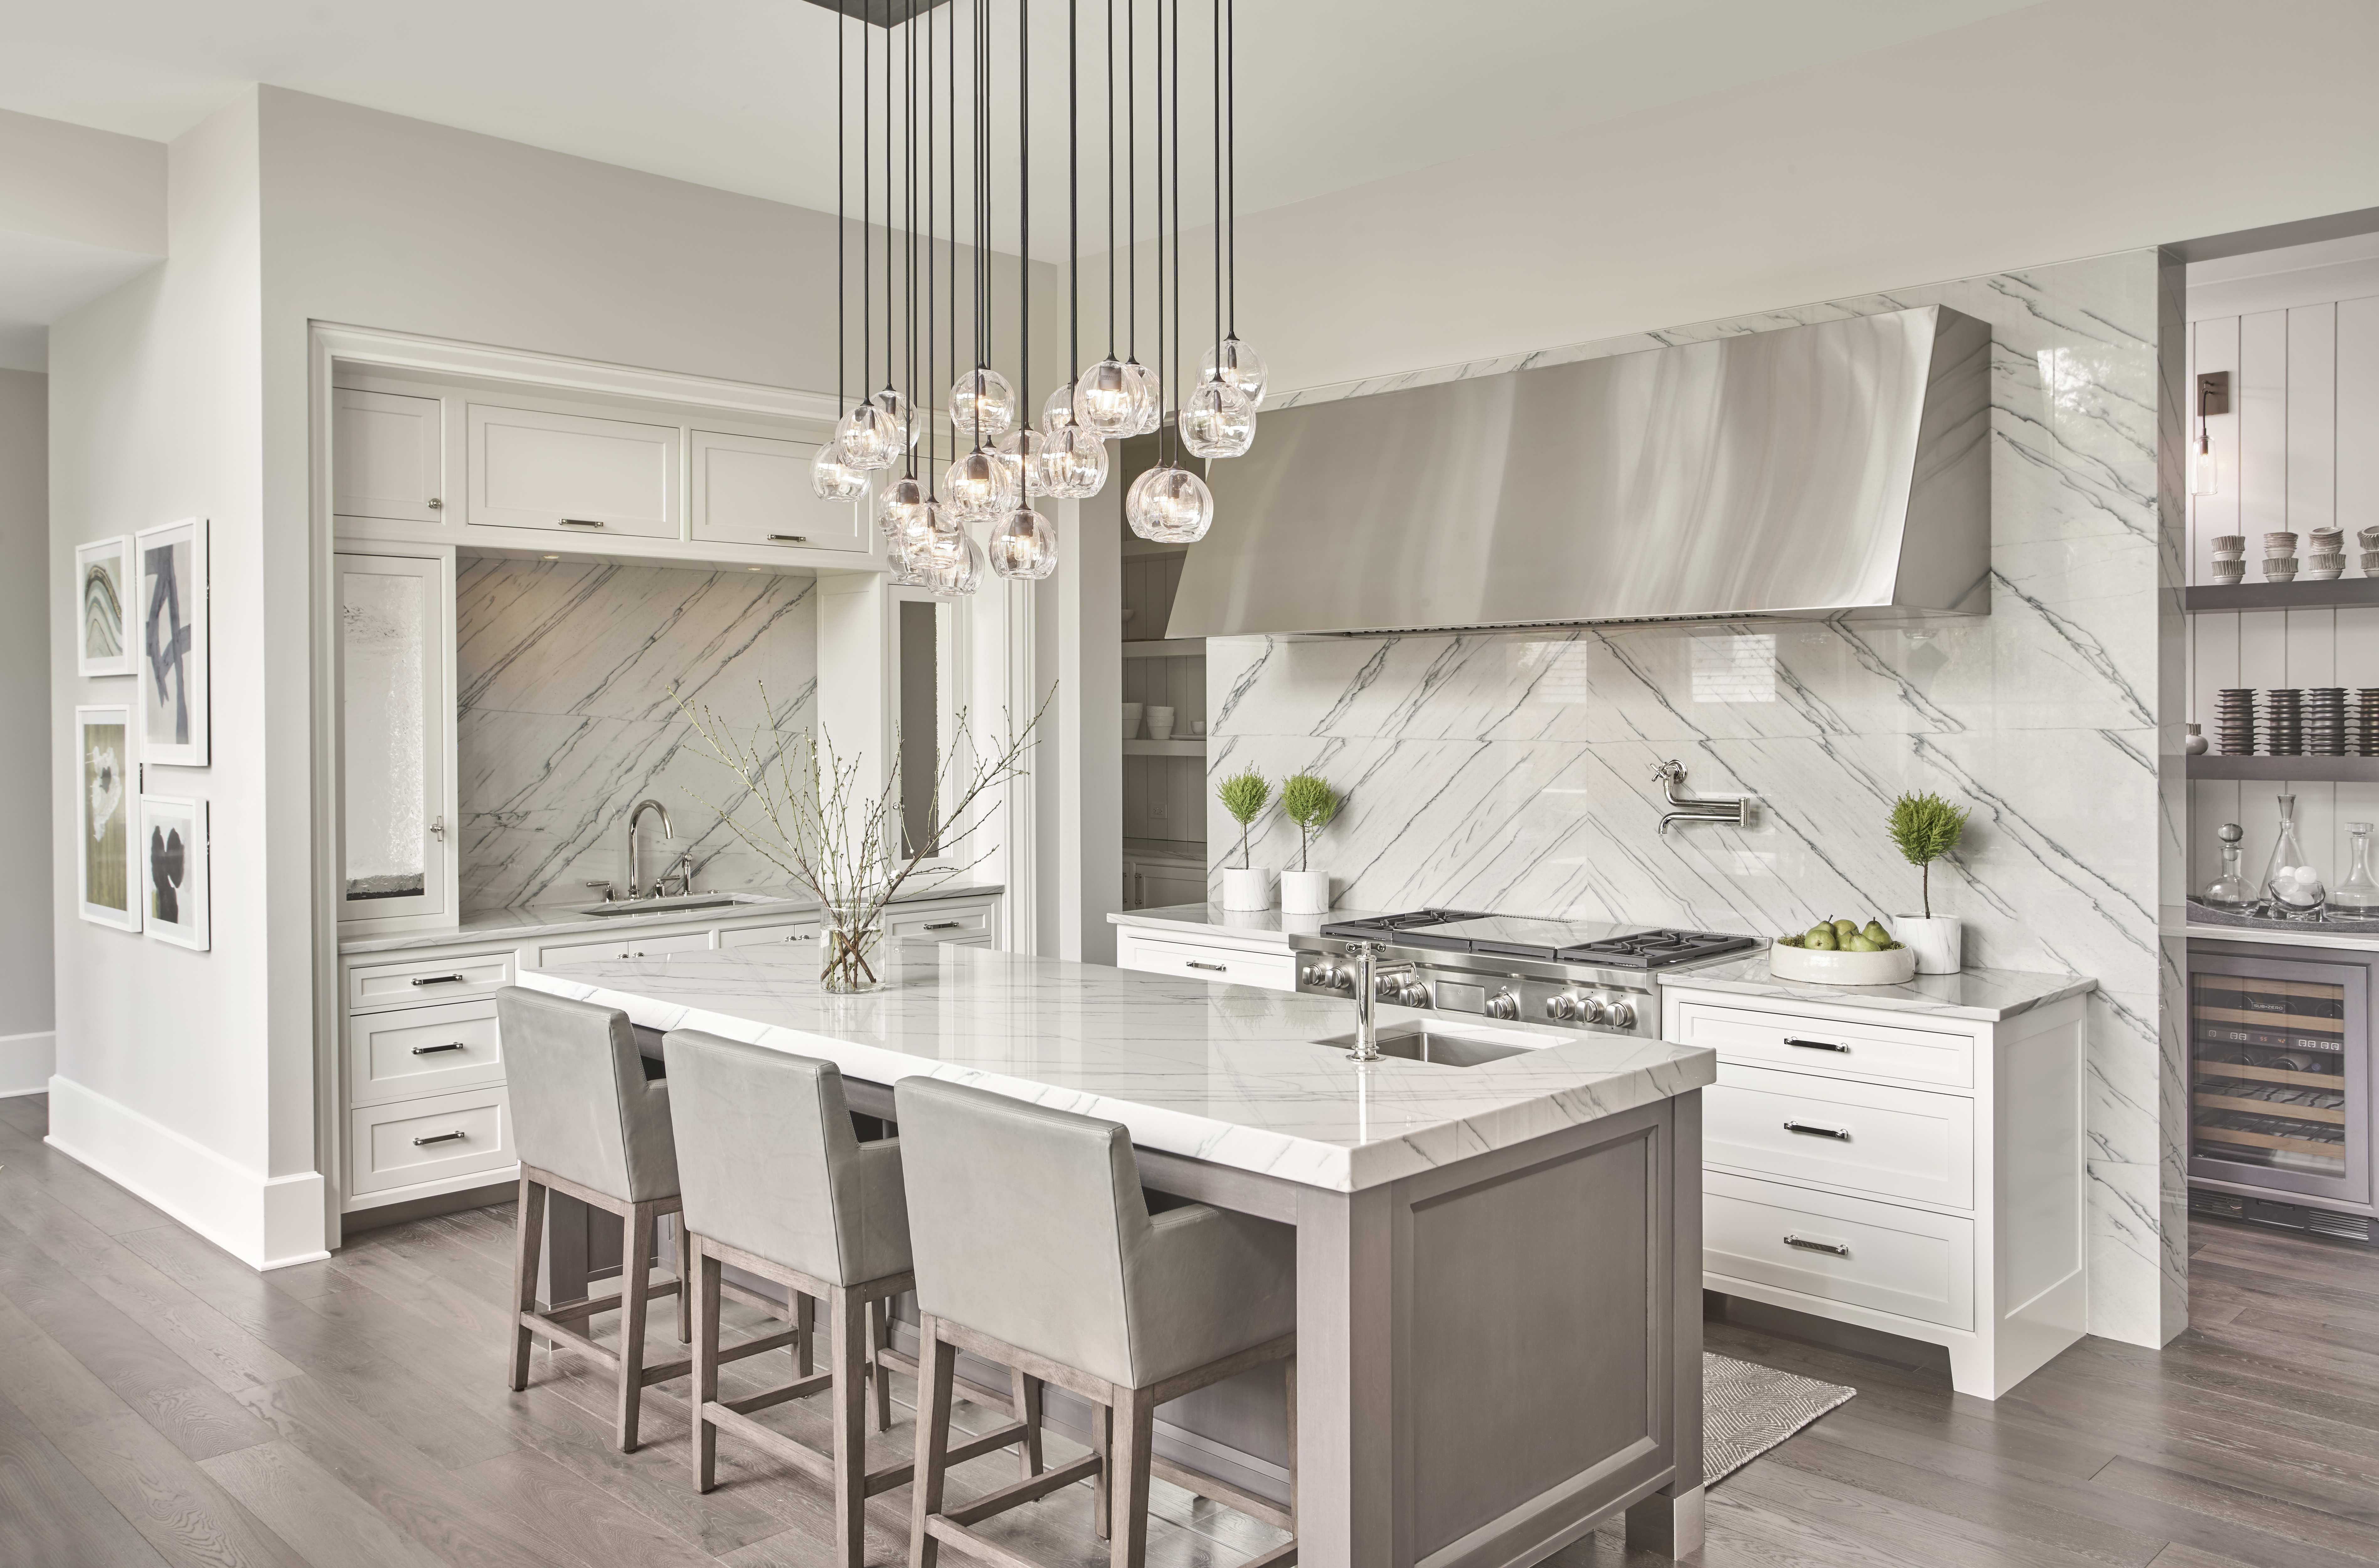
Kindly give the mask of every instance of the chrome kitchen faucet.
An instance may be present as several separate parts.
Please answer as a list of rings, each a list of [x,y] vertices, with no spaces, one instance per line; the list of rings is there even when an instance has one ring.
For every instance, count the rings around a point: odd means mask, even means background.
[[[673,839],[673,830],[666,807],[656,799],[646,798],[633,807],[627,822],[628,896],[632,899],[646,896],[640,886],[640,862],[637,839],[637,829],[644,814],[648,811],[658,813],[665,840]],[[659,896],[662,879],[657,878],[652,890],[653,896]]]
[[[1383,1058],[1377,1044],[1375,1004],[1382,987],[1393,987],[1401,1000],[1407,982],[1418,984],[1418,970],[1411,961],[1381,966],[1376,961],[1383,944],[1361,940],[1346,943],[1346,953],[1356,964],[1351,989],[1357,1010],[1356,1044],[1346,1055],[1357,1062],[1373,1062]]]

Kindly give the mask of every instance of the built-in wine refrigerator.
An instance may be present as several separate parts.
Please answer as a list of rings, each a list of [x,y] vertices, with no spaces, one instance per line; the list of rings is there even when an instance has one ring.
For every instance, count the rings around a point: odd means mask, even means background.
[[[2371,1146],[2374,1108],[2371,1035],[2373,975],[2379,954],[2264,944],[2191,941],[2189,1005],[2191,1127],[2190,1175],[2200,1209],[2288,1222],[2252,1211],[2254,1200],[2271,1200],[2312,1211],[2306,1227],[2369,1238],[2371,1227],[2345,1217],[2379,1215],[2373,1191]]]

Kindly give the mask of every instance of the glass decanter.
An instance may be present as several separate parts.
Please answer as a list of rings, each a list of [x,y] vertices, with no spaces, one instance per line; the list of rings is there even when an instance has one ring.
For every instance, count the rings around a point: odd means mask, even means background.
[[[2277,838],[2259,887],[2264,915],[2283,920],[2313,921],[2320,919],[2327,902],[2327,890],[2304,850],[2294,821],[2297,797],[2288,794],[2276,797],[2279,819]]]
[[[2359,822],[2347,824],[2350,838],[2350,869],[2345,880],[2330,893],[2329,903],[2333,910],[2364,919],[2379,911],[2379,879],[2373,876],[2370,858],[2373,824]]]
[[[2225,823],[2216,835],[2223,843],[2221,873],[2204,890],[2200,901],[2210,907],[2227,910],[2241,910],[2250,902],[2253,892],[2245,882],[2241,863],[2243,833],[2239,824]]]

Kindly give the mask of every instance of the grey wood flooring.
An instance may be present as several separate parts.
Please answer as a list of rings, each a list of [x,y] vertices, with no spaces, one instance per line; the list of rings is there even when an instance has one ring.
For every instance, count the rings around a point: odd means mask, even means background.
[[[503,1386],[508,1207],[365,1232],[331,1260],[260,1275],[43,1143],[43,1101],[0,1100],[0,1568],[153,1565],[279,1568],[823,1568],[833,1509],[824,1488],[722,1439],[719,1490],[701,1497],[689,1485],[682,1384],[648,1391],[643,1450],[622,1457],[607,1441],[612,1384],[575,1353],[539,1350],[527,1393]],[[1712,1321],[1711,1348],[1857,1387],[1861,1395],[1711,1492],[1706,1564],[1764,1568],[2023,1564],[2041,1568],[2328,1568],[2379,1563],[2379,1253],[2340,1243],[2203,1222],[2192,1230],[2192,1331],[2162,1352],[2087,1340],[1996,1405],[1952,1395],[1941,1359],[1904,1342],[1847,1337],[1800,1321]],[[1262,1526],[1160,1484],[1150,1555],[1158,1568],[1232,1568],[1281,1538]],[[1085,1485],[1008,1516],[1002,1539],[1060,1568],[1102,1562]],[[906,1488],[875,1502],[871,1562],[903,1561]],[[1608,1531],[1563,1554],[1564,1564],[1640,1568]],[[988,1490],[1014,1478],[1016,1460],[999,1453],[962,1468],[953,1490]],[[823,1417],[795,1405],[771,1418],[815,1442]],[[907,1452],[912,1428],[902,1418],[879,1441],[887,1455]],[[656,1340],[672,1341],[673,1308],[655,1312]]]

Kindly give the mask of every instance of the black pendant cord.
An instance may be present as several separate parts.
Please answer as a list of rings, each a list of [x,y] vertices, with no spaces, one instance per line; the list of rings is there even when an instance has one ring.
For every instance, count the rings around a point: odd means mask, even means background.
[[[1172,396],[1175,408],[1174,454],[1177,467],[1181,452],[1181,327],[1184,303],[1180,280],[1181,223],[1180,219],[1180,48],[1179,44],[1180,0],[1173,0],[1172,27],[1170,163],[1173,220],[1172,258],[1173,283]]]
[[[1165,53],[1164,0],[1154,0],[1153,36],[1154,66],[1153,76],[1155,92],[1153,170],[1155,177],[1154,204],[1155,227],[1154,252],[1156,362],[1155,368],[1158,402],[1157,452],[1160,464],[1169,465],[1164,417],[1166,399],[1166,305],[1165,256]]]
[[[843,402],[847,388],[847,257],[845,172],[847,163],[844,46],[847,18],[837,10],[837,154],[838,344],[838,421],[850,405]]]
[[[871,295],[872,187],[870,184],[872,147],[869,60],[872,41],[866,30],[873,17],[863,18],[861,78],[863,92],[862,113],[863,151],[860,183],[863,194],[863,254],[861,271],[863,284],[863,354],[859,379],[863,393],[853,409],[869,403],[866,382],[872,378],[872,298]]]
[[[1115,11],[1114,0],[1107,0],[1105,42],[1106,71],[1106,133],[1105,140],[1107,289],[1107,360],[1113,360],[1117,343],[1116,321],[1117,289],[1116,284],[1115,162],[1115,53],[1113,47]]]
[[[936,319],[935,187],[934,92],[935,89],[934,18],[930,10],[924,16],[924,299],[925,327],[923,342],[924,362],[923,386],[930,397],[936,384],[936,344],[938,323]],[[912,399],[912,416],[924,421],[924,463],[928,501],[937,500],[938,435],[935,421]]]
[[[916,31],[912,20],[903,26],[903,142],[904,286],[903,361],[908,415],[901,434],[906,476],[914,480],[919,460],[916,446],[911,441],[917,407],[917,340],[918,301],[917,206],[918,175],[916,158]]]
[[[1127,30],[1125,81],[1126,90],[1126,151],[1125,162],[1127,194],[1125,231],[1127,246],[1133,253],[1127,260],[1127,360],[1137,364],[1137,217],[1136,90],[1137,76],[1136,16],[1139,0],[1125,0]]]
[[[889,391],[894,381],[896,362],[894,271],[894,249],[889,227],[895,219],[893,136],[895,127],[893,95],[893,51],[890,34],[890,0],[886,0],[884,32],[884,102],[886,115],[885,159],[887,241],[886,251],[887,354],[885,388]]]
[[[1226,34],[1226,111],[1229,127],[1227,139],[1227,206],[1230,226],[1227,283],[1228,297],[1226,314],[1228,340],[1236,341],[1236,239],[1237,219],[1236,187],[1236,53],[1235,0],[1225,0]]]
[[[950,256],[949,259],[948,339],[950,392],[955,395],[959,357],[959,297],[958,213],[960,186],[957,159],[959,50],[956,25],[957,6],[948,6],[948,68],[946,80],[948,187],[948,191]],[[958,432],[955,403],[952,408],[952,459],[957,458]]]
[[[1214,175],[1213,201],[1214,278],[1215,364],[1213,371],[1218,380],[1222,367],[1220,350],[1222,321],[1223,275],[1222,226],[1223,151],[1222,63],[1221,21],[1223,0],[1213,0]]]
[[[1069,0],[1069,337],[1067,365],[1069,383],[1078,378],[1081,368],[1079,346],[1079,189],[1078,22],[1079,0]]]
[[[1020,197],[1019,207],[1020,242],[1020,374],[1014,390],[1018,404],[1016,411],[1020,431],[1031,429],[1033,406],[1030,374],[1030,332],[1029,54],[1029,0],[1017,0],[1019,25],[1019,149]],[[1020,483],[1020,501],[1029,503],[1029,486]],[[1029,467],[1019,478],[1029,479]]]

